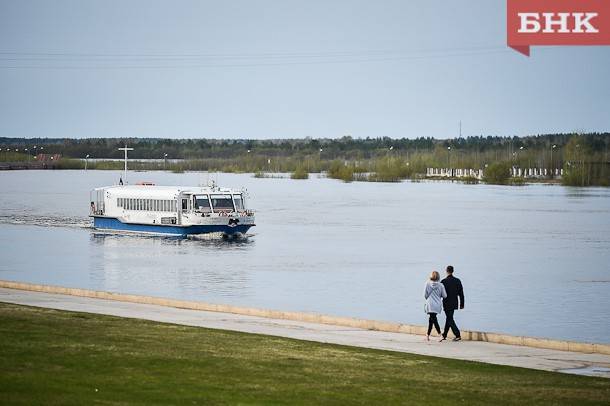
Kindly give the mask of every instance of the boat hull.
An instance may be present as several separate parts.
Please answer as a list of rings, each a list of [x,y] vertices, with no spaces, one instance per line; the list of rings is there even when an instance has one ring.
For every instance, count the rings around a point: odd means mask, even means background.
[[[110,230],[140,233],[176,236],[183,236],[203,234],[220,233],[228,235],[239,234],[245,234],[253,225],[249,224],[228,226],[230,225],[192,225],[188,226],[170,225],[123,223],[118,218],[93,216],[93,228],[100,230]]]

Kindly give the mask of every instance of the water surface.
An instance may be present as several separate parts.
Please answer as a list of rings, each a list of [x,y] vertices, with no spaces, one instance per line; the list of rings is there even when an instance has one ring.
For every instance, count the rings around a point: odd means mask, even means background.
[[[247,187],[250,193],[249,206],[257,210],[257,224],[248,240],[239,242],[207,241],[105,234],[88,229],[89,189],[117,182],[119,174],[111,171],[48,171],[0,172],[0,279],[38,283],[275,309],[312,312],[420,324],[426,323],[423,307],[423,286],[429,272],[453,264],[466,289],[466,309],[455,316],[461,328],[524,335],[610,343],[610,199],[610,190],[601,188],[582,189],[543,185],[512,187],[435,182],[389,184],[379,183],[346,183],[314,176],[309,180],[257,179],[249,175],[219,174],[219,184],[229,187]],[[206,182],[206,175],[191,173],[132,172],[129,179],[153,181],[162,185],[195,185]]]

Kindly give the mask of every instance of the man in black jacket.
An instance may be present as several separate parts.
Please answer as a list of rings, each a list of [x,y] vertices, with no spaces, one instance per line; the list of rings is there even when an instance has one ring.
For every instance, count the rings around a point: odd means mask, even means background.
[[[455,337],[452,341],[461,341],[460,331],[455,322],[453,316],[455,310],[460,309],[464,309],[464,295],[461,280],[453,276],[454,269],[452,265],[446,267],[447,277],[441,281],[444,286],[448,296],[443,301],[443,307],[446,315],[446,319],[441,341],[445,341],[450,327]]]

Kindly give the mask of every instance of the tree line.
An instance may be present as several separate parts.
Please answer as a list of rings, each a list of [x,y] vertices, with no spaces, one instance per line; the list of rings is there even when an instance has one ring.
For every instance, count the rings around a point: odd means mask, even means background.
[[[534,135],[518,137],[483,136],[461,137],[451,139],[417,138],[353,138],[349,136],[333,139],[317,139],[313,138],[264,140],[240,139],[185,139],[117,138],[52,139],[48,138],[0,138],[0,160],[24,160],[43,147],[44,154],[62,154],[62,165],[66,168],[82,168],[82,158],[121,159],[124,153],[117,149],[126,145],[135,149],[129,153],[130,159],[158,159],[156,163],[134,162],[129,165],[135,169],[198,170],[211,170],[233,172],[299,172],[301,178],[303,173],[326,171],[343,179],[362,179],[366,175],[368,180],[398,180],[424,173],[428,167],[464,168],[481,169],[501,162],[501,168],[515,166],[523,168],[563,168],[570,183],[580,185],[610,184],[609,156],[610,132],[581,134],[567,133]],[[120,164],[109,162],[89,162],[90,169],[113,169]],[[28,155],[22,155],[27,147]]]

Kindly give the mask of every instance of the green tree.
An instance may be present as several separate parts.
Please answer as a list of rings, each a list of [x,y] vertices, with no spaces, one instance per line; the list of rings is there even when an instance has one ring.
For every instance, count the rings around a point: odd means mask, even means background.
[[[511,167],[510,163],[505,161],[492,163],[484,172],[484,182],[492,184],[501,184],[499,185],[507,184],[510,177],[510,171]]]
[[[309,175],[309,174],[305,168],[305,167],[301,165],[297,165],[296,169],[295,170],[291,175],[291,179],[308,179]]]
[[[592,184],[590,155],[591,157],[591,149],[586,139],[581,135],[573,135],[566,144],[564,150],[565,163],[564,168],[564,175],[562,179],[562,184],[569,186],[588,186]]]

